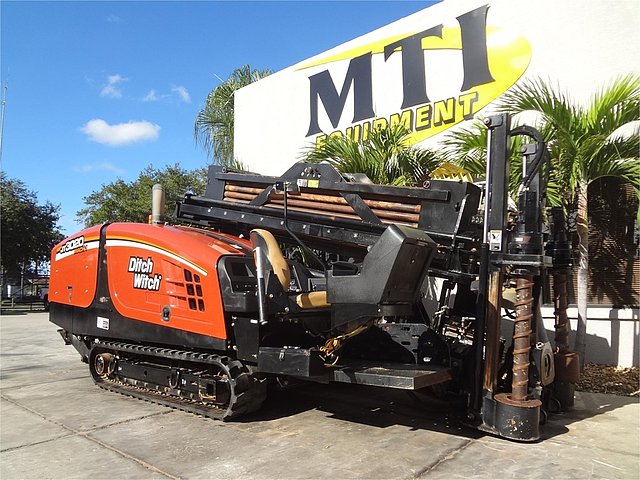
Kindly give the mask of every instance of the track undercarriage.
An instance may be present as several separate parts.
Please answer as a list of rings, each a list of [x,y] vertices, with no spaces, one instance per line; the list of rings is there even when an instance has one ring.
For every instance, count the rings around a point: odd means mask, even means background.
[[[215,419],[226,420],[258,410],[266,397],[266,380],[256,378],[248,368],[239,361],[223,355],[146,346],[108,341],[96,340],[91,345],[88,358],[91,375],[95,383],[104,389]]]

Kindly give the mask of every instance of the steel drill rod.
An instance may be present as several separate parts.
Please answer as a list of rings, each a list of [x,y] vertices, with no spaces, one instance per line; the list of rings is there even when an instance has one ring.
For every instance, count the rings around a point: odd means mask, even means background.
[[[522,275],[517,278],[516,283],[517,300],[515,304],[516,310],[516,317],[514,323],[513,346],[513,373],[511,398],[515,401],[523,401],[527,400],[529,377],[530,336],[532,332],[531,327],[533,296],[533,279],[532,275]]]
[[[378,200],[363,199],[363,202],[372,208],[383,209],[400,212],[411,213],[420,213],[421,206],[417,204],[393,202]],[[340,196],[319,194],[314,194],[302,192],[294,196],[290,196],[289,201],[294,197],[304,200],[329,203],[340,205],[348,205],[347,200]],[[238,185],[233,185],[227,184],[225,187],[225,196],[230,192],[234,192],[246,194],[251,194],[254,198],[265,189]],[[273,193],[272,198],[282,199],[282,194]]]

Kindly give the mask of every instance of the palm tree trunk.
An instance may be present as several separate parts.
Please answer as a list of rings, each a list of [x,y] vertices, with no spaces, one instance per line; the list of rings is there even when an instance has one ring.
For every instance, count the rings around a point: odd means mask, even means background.
[[[587,190],[588,184],[580,180],[577,190],[578,205],[577,210],[577,231],[579,242],[577,281],[577,299],[578,315],[574,351],[579,354],[581,370],[583,370],[585,362],[586,340],[587,314],[588,272],[589,259],[588,256],[588,230]]]

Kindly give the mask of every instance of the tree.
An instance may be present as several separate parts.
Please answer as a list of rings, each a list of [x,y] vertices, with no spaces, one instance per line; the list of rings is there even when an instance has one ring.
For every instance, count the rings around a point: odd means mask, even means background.
[[[527,111],[537,111],[541,117],[540,128],[544,133],[549,145],[555,176],[564,195],[564,204],[577,204],[577,233],[579,242],[577,279],[578,297],[578,322],[574,350],[579,353],[584,365],[587,318],[588,256],[588,237],[589,229],[587,205],[589,184],[603,177],[615,177],[631,182],[636,192],[640,191],[640,132],[638,128],[630,128],[640,117],[640,77],[633,75],[616,78],[609,86],[597,90],[586,107],[575,103],[567,93],[563,92],[541,79],[531,80],[518,85],[504,95],[498,109],[516,114]]]
[[[37,264],[46,262],[50,259],[51,250],[55,244],[62,240],[63,236],[58,225],[60,217],[58,206],[48,202],[39,205],[36,193],[27,189],[26,185],[20,180],[7,178],[4,172],[0,172],[1,245],[0,263],[3,271],[9,278],[19,278],[22,273],[32,271],[37,274]]]
[[[409,137],[410,133],[404,126],[398,125],[391,127],[373,130],[365,140],[356,140],[346,136],[330,136],[320,145],[312,147],[303,154],[303,158],[307,161],[315,162],[326,161],[330,163],[339,171],[345,173],[364,173],[376,184],[404,185],[409,186],[420,185],[429,178],[434,178],[433,173],[442,163],[435,153],[429,150],[414,147],[409,144]]]
[[[234,97],[235,91],[269,75],[272,71],[252,69],[249,65],[245,65],[233,71],[229,78],[213,89],[208,95],[204,106],[197,114],[194,126],[194,134],[196,142],[202,146],[213,159],[213,162],[222,165],[236,167],[240,166],[235,160],[233,151],[234,131]]]
[[[84,199],[86,207],[77,212],[78,219],[88,226],[108,222],[122,221],[139,222],[147,222],[151,209],[152,188],[154,184],[159,183],[163,185],[165,192],[167,214],[171,213],[177,201],[181,200],[186,192],[190,190],[196,193],[203,193],[206,185],[206,172],[204,168],[188,171],[175,164],[162,170],[156,169],[150,165],[144,169],[136,180],[129,182],[119,179],[109,184],[103,185],[101,189],[92,193]]]

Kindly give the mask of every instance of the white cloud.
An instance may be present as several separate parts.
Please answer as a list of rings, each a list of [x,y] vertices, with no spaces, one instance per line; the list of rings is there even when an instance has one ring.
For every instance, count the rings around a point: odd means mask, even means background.
[[[126,171],[114,165],[110,162],[97,162],[95,163],[90,163],[81,165],[75,168],[75,171],[81,173],[91,173],[97,171],[104,171],[111,172],[119,176],[125,175]]]
[[[158,97],[155,89],[151,89],[142,99],[143,102],[154,102],[159,100],[159,97]]]
[[[115,75],[109,75],[107,78],[107,83],[101,91],[100,95],[111,98],[122,98],[122,91],[117,85],[122,82],[129,80],[117,74]]]
[[[88,136],[89,140],[113,147],[122,146],[143,141],[152,141],[158,139],[161,126],[147,121],[128,121],[130,122],[111,125],[101,119],[92,119],[79,129]]]
[[[187,89],[183,86],[173,86],[171,90],[179,96],[181,100],[185,103],[191,103],[191,98],[189,93]]]
[[[105,19],[110,23],[119,23],[123,21],[123,19],[117,15],[111,14]]]

